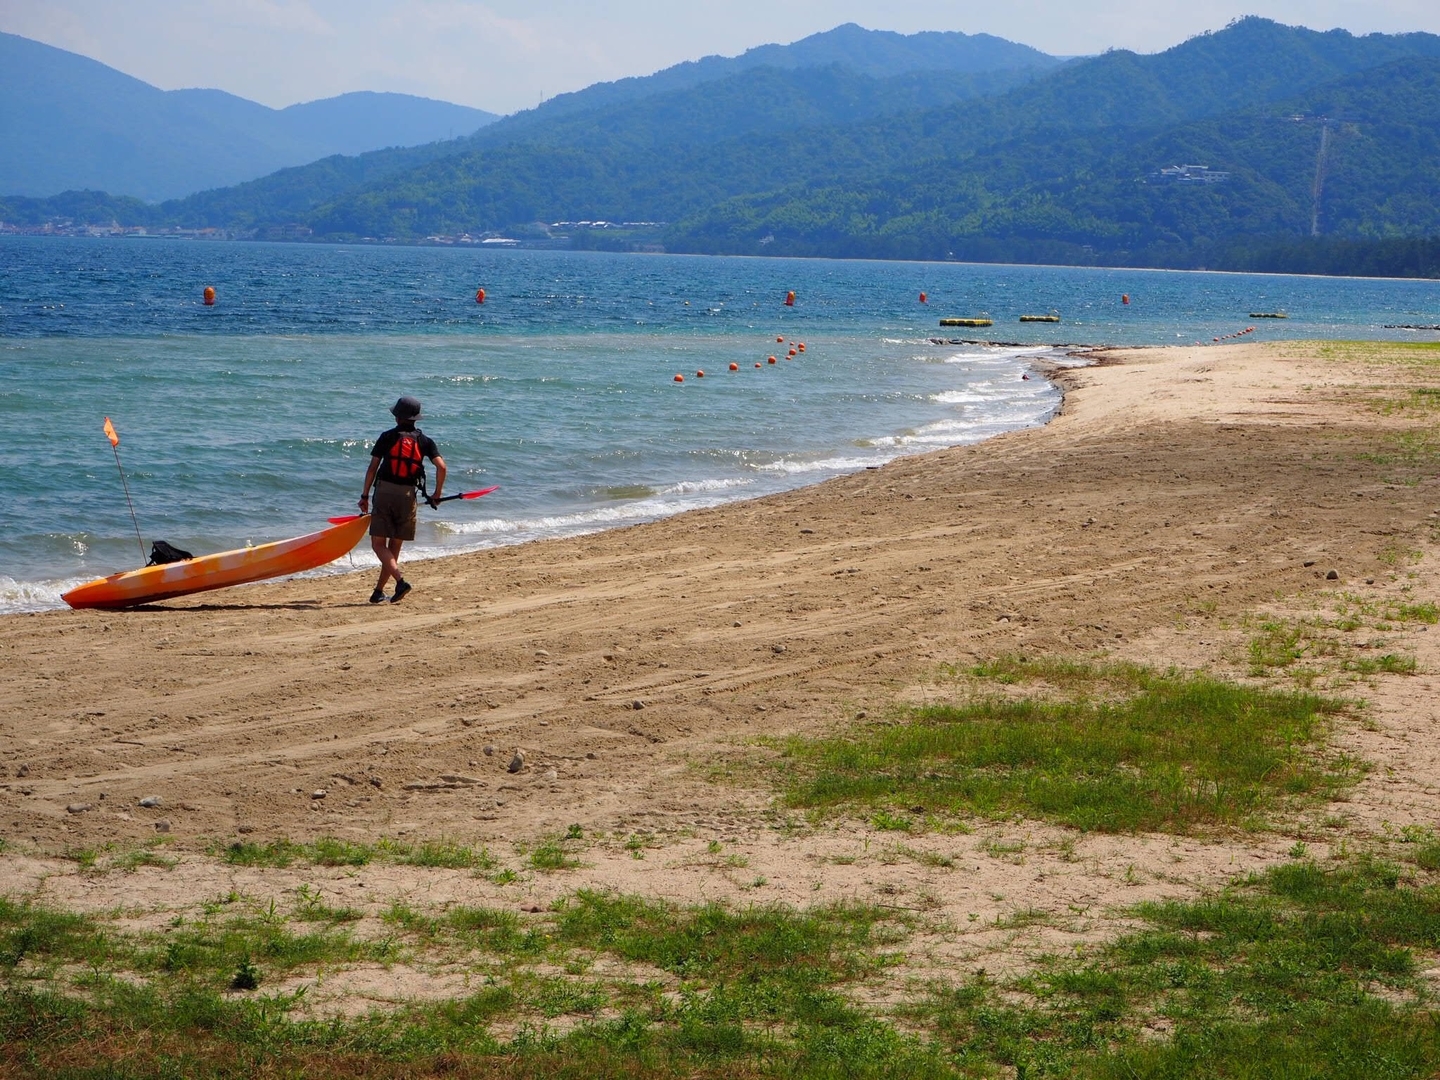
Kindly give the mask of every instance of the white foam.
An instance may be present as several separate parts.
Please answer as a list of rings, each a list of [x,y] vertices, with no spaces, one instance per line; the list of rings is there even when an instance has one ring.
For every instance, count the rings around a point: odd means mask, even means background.
[[[491,518],[475,521],[438,523],[438,528],[443,532],[463,536],[486,535],[513,539],[561,535],[653,520],[686,510],[716,506],[732,500],[721,497],[698,498],[677,500],[652,497],[609,505],[575,513],[516,519]]]
[[[0,575],[0,615],[62,609],[66,606],[61,597],[63,593],[94,578],[84,577],[36,581],[18,581],[8,576]]]
[[[893,458],[889,456],[872,456],[868,457],[843,457],[829,458],[813,461],[799,461],[783,459],[768,463],[751,466],[759,471],[792,475],[799,475],[827,471],[839,473],[859,471],[870,466],[884,464]]]
[[[701,481],[685,481],[666,487],[658,493],[662,495],[673,494],[694,494],[719,491],[725,491],[753,485],[755,481],[750,478],[719,478]]]

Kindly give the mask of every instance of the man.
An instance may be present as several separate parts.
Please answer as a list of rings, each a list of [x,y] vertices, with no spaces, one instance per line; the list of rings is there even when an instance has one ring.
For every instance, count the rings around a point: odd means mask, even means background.
[[[395,588],[389,599],[392,604],[401,601],[413,587],[401,575],[399,557],[404,541],[415,539],[417,508],[416,492],[425,488],[424,458],[435,464],[435,487],[426,500],[433,509],[438,503],[446,477],[446,466],[435,442],[417,428],[414,423],[421,418],[421,403],[415,398],[403,395],[390,410],[397,422],[396,426],[382,433],[374,446],[358,505],[362,513],[372,514],[370,532],[372,547],[381,564],[378,581],[370,597],[372,605],[386,600],[384,588],[389,579],[394,578]],[[373,513],[369,505],[372,485],[376,491]]]

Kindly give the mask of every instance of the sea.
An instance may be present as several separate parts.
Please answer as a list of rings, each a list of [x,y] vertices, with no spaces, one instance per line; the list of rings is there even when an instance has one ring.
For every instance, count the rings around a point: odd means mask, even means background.
[[[1083,363],[1085,346],[1185,344],[1284,338],[1440,340],[1440,333],[1386,326],[1440,324],[1440,282],[1052,267],[365,245],[273,244],[143,238],[0,237],[0,452],[8,489],[0,504],[0,615],[55,609],[71,585],[141,563],[154,538],[200,554],[309,533],[354,508],[374,439],[392,423],[388,409],[400,395],[416,396],[450,470],[446,493],[499,486],[491,495],[423,509],[411,556],[435,556],[618,527],[783,490],[1048,421],[1061,401],[1057,388],[1037,372],[1040,362]],[[941,317],[991,317],[987,329],[941,328]],[[376,565],[366,546],[324,572]],[[1020,323],[1024,314],[1058,314],[1060,323]],[[108,416],[121,438],[114,450],[102,430]],[[1251,319],[1250,312],[1286,312],[1286,319]]]

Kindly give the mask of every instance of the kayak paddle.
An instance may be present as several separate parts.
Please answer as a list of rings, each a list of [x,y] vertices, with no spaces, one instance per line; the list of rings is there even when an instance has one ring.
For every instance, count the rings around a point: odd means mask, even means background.
[[[488,488],[441,497],[435,502],[440,503],[456,500],[466,500],[478,498],[498,490],[498,484]],[[329,523],[338,525],[353,521],[362,515],[355,514],[332,517],[327,519]]]

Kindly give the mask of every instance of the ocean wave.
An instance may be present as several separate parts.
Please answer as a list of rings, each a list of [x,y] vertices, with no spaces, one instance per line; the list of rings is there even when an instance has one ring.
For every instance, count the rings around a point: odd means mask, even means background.
[[[20,581],[0,574],[0,615],[26,613],[60,609],[66,607],[61,594],[94,578],[80,577],[53,580],[31,581]]]
[[[1050,346],[969,346],[975,351],[954,353],[945,358],[944,363],[974,363],[978,361],[1003,362],[1052,354],[1056,351]]]
[[[990,396],[970,390],[957,391],[945,391],[930,395],[929,400],[942,404],[953,404],[957,405],[970,404],[979,404],[990,400]]]
[[[788,475],[801,475],[818,472],[854,472],[873,466],[883,465],[893,457],[876,455],[865,457],[838,457],[809,461],[799,461],[786,459],[750,466],[758,471]],[[873,440],[877,445],[880,440]]]
[[[685,481],[663,488],[657,494],[692,494],[732,490],[754,485],[753,478],[721,478],[699,481]]]
[[[439,522],[436,527],[443,533],[459,536],[483,535],[525,539],[547,537],[646,522],[687,510],[717,506],[732,500],[724,498],[669,500],[657,497],[568,513],[527,518],[507,519],[494,518],[462,522]]]

